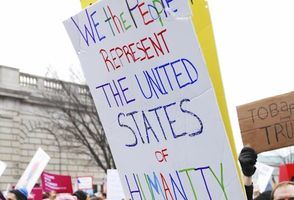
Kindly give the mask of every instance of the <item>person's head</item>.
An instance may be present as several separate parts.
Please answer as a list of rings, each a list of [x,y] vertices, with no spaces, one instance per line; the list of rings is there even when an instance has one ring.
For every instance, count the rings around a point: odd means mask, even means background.
[[[286,182],[282,182],[277,185],[272,192],[271,196],[271,200],[294,200],[294,182],[288,181],[284,181]]]
[[[271,199],[271,195],[272,191],[266,191],[262,193],[253,200],[270,200]]]
[[[73,195],[74,196],[76,196],[78,200],[89,200],[89,198],[90,198],[88,194],[80,190],[76,191]]]
[[[77,200],[77,197],[70,194],[65,193],[61,193],[57,195],[56,200]]]
[[[7,194],[7,195],[6,199],[9,200],[27,200],[28,196],[28,193],[26,188],[18,188],[20,189],[16,189],[10,190]]]
[[[49,197],[49,193],[47,192],[43,192],[42,195],[42,199],[48,199]]]
[[[55,200],[57,196],[57,195],[56,191],[50,191],[49,194],[49,199],[51,200]]]
[[[94,195],[90,197],[90,200],[100,200],[100,198]]]

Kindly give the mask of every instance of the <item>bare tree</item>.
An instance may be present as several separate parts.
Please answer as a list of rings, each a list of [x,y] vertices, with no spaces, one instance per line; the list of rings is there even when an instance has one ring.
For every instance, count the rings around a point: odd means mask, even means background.
[[[108,169],[115,168],[115,164],[108,144],[106,138],[105,134],[91,95],[87,86],[78,84],[64,82],[59,80],[47,79],[44,84],[47,91],[44,95],[45,99],[52,105],[52,109],[48,109],[48,118],[56,131],[54,135],[67,144],[65,148],[69,148],[72,152],[86,154],[90,156],[95,162],[95,164],[106,172]]]

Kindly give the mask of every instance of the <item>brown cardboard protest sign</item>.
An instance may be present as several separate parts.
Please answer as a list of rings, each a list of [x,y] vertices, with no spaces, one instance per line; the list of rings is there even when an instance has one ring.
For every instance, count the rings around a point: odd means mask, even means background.
[[[275,149],[290,146],[294,144],[294,92],[290,92],[285,94],[272,97],[239,106],[237,108],[239,124],[244,145],[248,145],[255,149],[258,153],[261,152]]]

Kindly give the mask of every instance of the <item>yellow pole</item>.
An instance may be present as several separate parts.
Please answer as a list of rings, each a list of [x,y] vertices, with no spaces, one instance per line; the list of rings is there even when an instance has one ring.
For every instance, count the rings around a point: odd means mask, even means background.
[[[93,3],[94,3],[98,0],[80,0],[82,8],[84,9],[86,7],[92,4]]]
[[[216,95],[217,100],[224,123],[227,134],[230,144],[234,159],[237,166],[238,166],[238,162],[236,148],[233,134],[230,122],[224,90],[221,75],[217,54],[212,25],[210,17],[209,9],[206,0],[191,0],[191,6],[193,15],[192,16],[193,23],[198,37],[198,40],[200,44],[212,82]],[[239,168],[237,168],[239,176],[241,183],[241,174]]]

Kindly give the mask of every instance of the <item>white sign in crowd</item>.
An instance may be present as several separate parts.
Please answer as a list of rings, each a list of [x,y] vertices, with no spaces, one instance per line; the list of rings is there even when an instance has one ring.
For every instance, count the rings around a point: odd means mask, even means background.
[[[92,189],[93,185],[92,187],[93,183],[93,177],[86,176],[84,177],[77,177],[77,188],[80,190],[88,190]]]
[[[0,161],[0,177],[1,177],[7,166],[6,163],[5,163],[2,161]]]
[[[16,185],[15,188],[26,188],[28,192],[29,195],[35,184],[44,170],[48,163],[50,159],[50,157],[42,148],[38,148],[32,159],[26,168],[20,179]]]
[[[169,1],[158,1],[144,0],[131,1],[103,0],[91,6],[64,22],[66,28],[81,63],[104,129],[120,174],[121,181],[127,198],[140,199],[245,199],[242,188],[220,114],[211,82],[191,20],[188,1],[177,0]]]
[[[125,196],[121,182],[118,171],[114,169],[110,169],[108,170],[107,171],[107,199],[110,200],[114,200],[123,199],[127,198]]]
[[[271,180],[274,169],[274,167],[269,166],[259,162],[257,162],[256,165],[256,172],[254,176],[255,187],[259,189],[259,192],[264,192],[267,188],[267,187]]]

